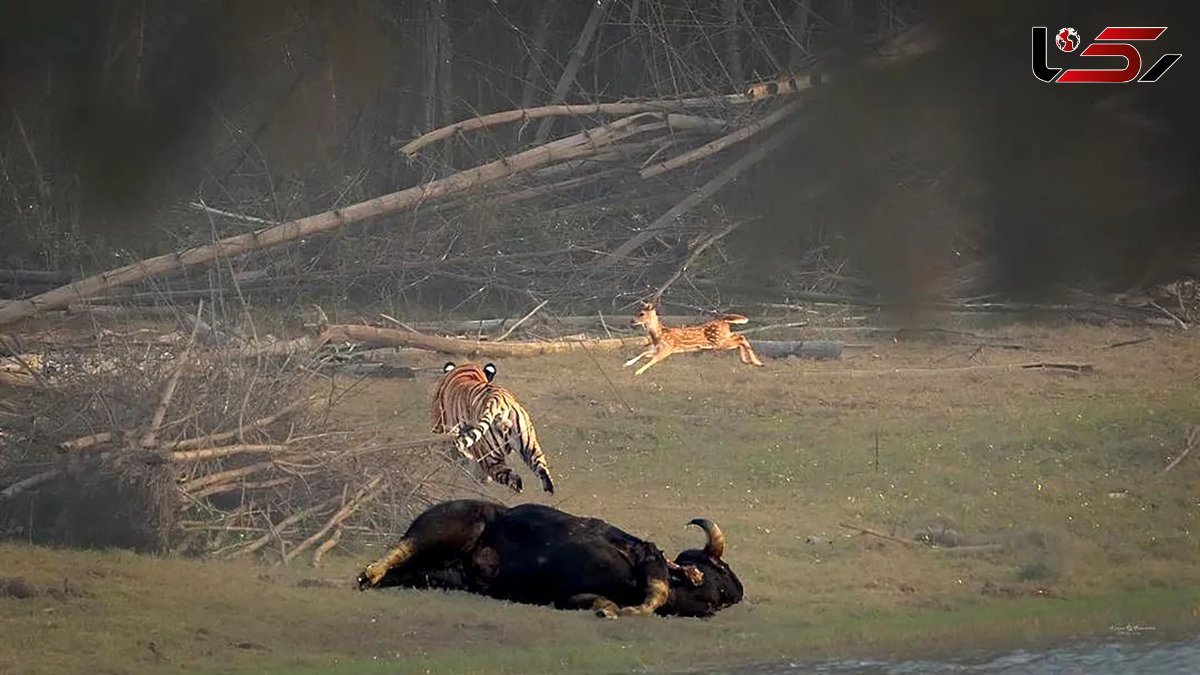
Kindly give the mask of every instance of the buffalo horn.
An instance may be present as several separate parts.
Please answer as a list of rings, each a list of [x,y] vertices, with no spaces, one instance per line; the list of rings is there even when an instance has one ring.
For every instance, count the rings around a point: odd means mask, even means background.
[[[720,559],[723,554],[725,547],[725,536],[719,527],[713,522],[709,520],[701,518],[697,518],[690,521],[688,525],[695,525],[703,529],[707,535],[708,540],[704,550],[710,556],[715,559]]]

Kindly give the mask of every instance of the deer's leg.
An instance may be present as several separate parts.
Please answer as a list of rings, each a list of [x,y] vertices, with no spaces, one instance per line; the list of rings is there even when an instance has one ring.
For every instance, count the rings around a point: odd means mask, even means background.
[[[648,357],[652,356],[655,348],[651,347],[629,360],[624,363],[623,367],[627,367],[632,365],[642,358]]]
[[[737,342],[740,357],[743,363],[752,364],[756,366],[763,367],[763,363],[755,353],[751,347],[748,340],[743,335],[735,335],[734,338]]]
[[[648,361],[635,371],[635,376],[641,374],[646,370],[667,357],[672,352],[664,350],[659,350]]]

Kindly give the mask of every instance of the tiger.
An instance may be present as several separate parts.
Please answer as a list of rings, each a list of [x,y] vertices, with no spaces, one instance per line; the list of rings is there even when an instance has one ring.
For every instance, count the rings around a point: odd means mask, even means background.
[[[484,481],[492,480],[519,493],[523,490],[522,479],[505,462],[506,455],[516,449],[532,472],[539,477],[544,491],[553,495],[554,484],[549,472],[547,460],[541,448],[529,413],[508,390],[492,383],[497,371],[494,364],[466,363],[458,366],[448,361],[443,368],[444,375],[435,391],[430,410],[433,423],[432,433],[453,435],[455,448],[482,471]]]

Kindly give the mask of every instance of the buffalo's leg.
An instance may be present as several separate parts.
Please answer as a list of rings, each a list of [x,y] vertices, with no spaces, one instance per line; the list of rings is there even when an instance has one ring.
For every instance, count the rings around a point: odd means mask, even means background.
[[[650,616],[668,600],[669,582],[664,578],[649,578],[646,582],[646,598],[642,605],[623,607],[618,610],[619,615],[634,616]]]
[[[421,565],[431,565],[435,568],[446,564],[474,548],[485,527],[506,509],[503,505],[475,500],[453,500],[429,508],[416,518],[398,542],[382,557],[366,566],[356,579],[360,589],[378,585],[391,569],[412,563],[419,556]]]
[[[377,585],[390,569],[400,565],[412,558],[416,551],[416,546],[411,539],[404,537],[381,558],[367,565],[357,578],[358,588],[363,589]]]
[[[581,609],[593,611],[599,618],[616,619],[620,610],[617,604],[605,597],[597,594],[584,593],[573,596],[564,602],[557,603],[558,609]]]
[[[625,551],[628,556],[639,562],[634,569],[644,585],[646,597],[641,605],[623,607],[618,610],[619,615],[636,616],[650,616],[668,600],[670,571],[666,557],[657,547],[649,543],[642,543]]]

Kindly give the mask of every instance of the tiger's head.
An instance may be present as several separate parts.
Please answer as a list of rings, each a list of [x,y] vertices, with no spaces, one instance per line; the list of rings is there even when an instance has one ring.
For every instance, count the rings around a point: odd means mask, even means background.
[[[492,363],[488,362],[480,368],[487,382],[491,382],[494,378],[497,372],[496,366]],[[448,361],[443,367],[443,372],[448,375],[458,367],[455,363]],[[479,368],[478,364],[468,363],[461,366],[465,368],[470,367]]]

